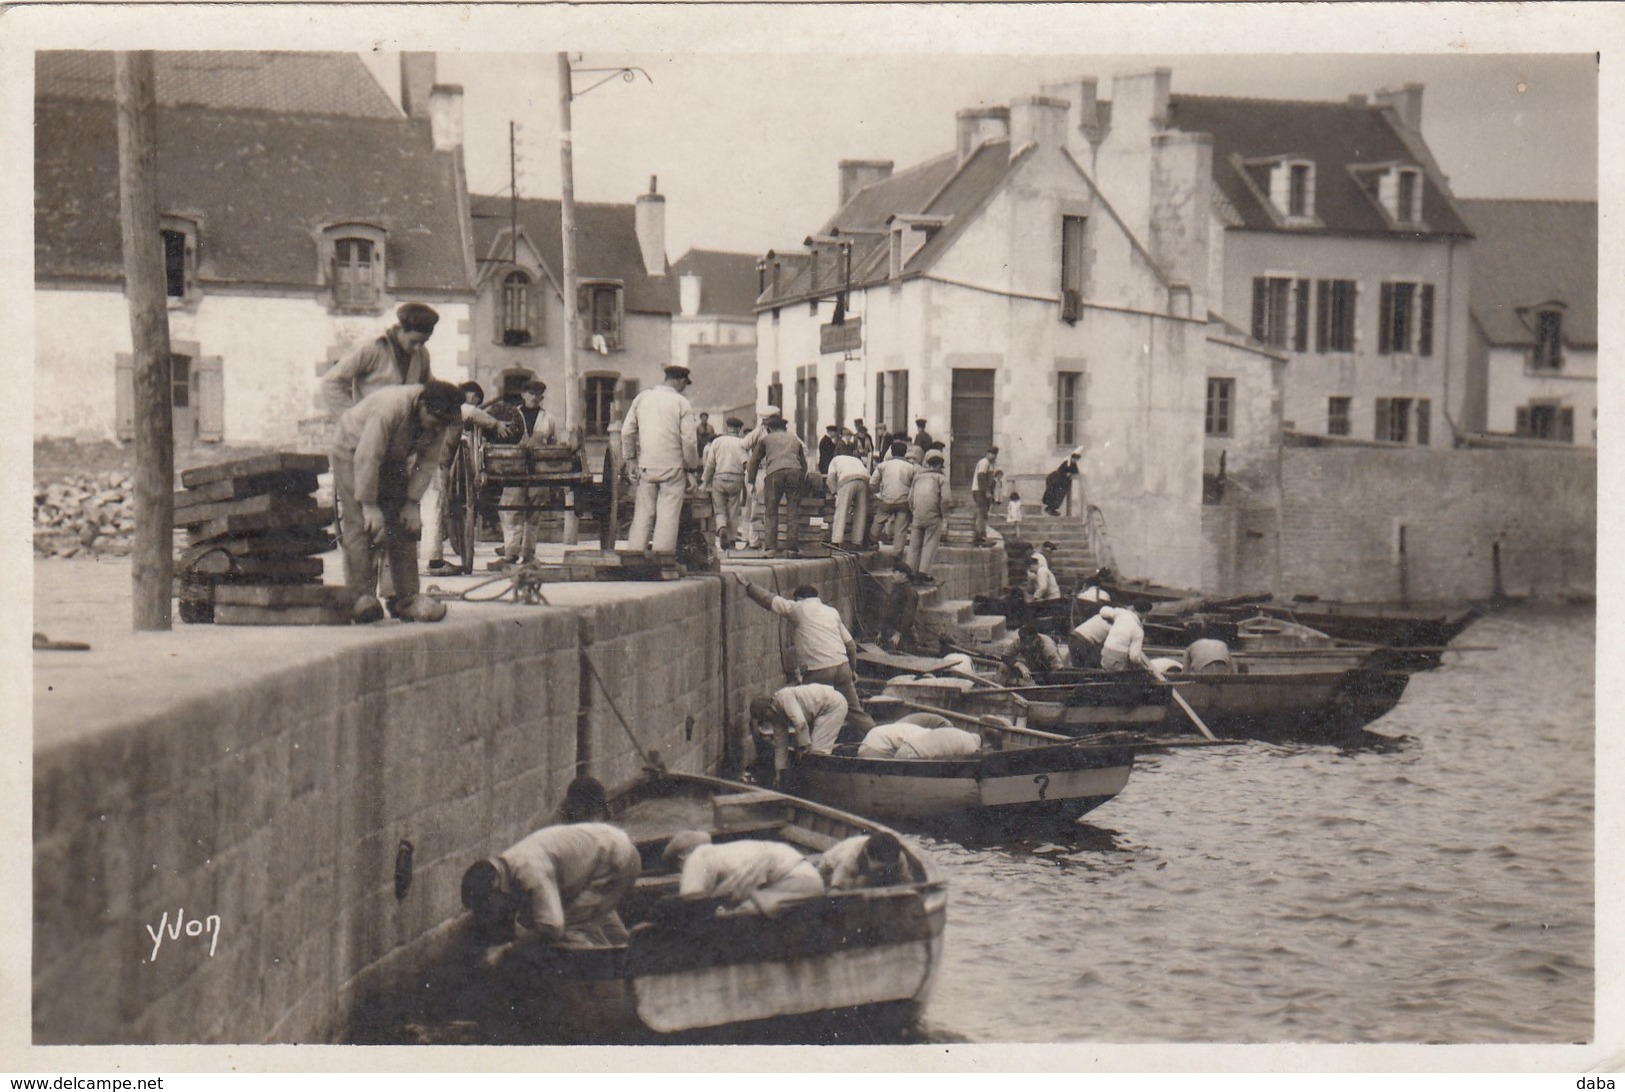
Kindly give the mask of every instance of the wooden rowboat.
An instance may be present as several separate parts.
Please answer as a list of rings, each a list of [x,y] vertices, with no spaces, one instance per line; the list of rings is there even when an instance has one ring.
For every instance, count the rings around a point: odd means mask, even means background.
[[[504,962],[499,973],[542,1041],[574,1043],[683,1040],[748,1041],[754,1029],[796,1026],[800,1042],[818,1041],[818,1027],[836,1021],[867,1029],[908,1027],[926,1000],[941,955],[947,896],[945,881],[920,849],[903,840],[906,880],[896,885],[782,900],[767,914],[717,916],[718,902],[677,900],[678,877],[660,858],[670,836],[681,830],[707,830],[718,843],[744,838],[783,841],[811,855],[845,838],[887,829],[858,816],[774,791],[704,776],[658,773],[611,798],[611,820],[629,832],[643,856],[643,873],[618,910],[631,935],[627,946],[571,951],[533,943]]]
[[[1096,745],[1059,735],[1014,727],[983,727],[984,748],[974,756],[936,759],[900,759],[810,754],[801,756],[788,773],[791,790],[844,809],[888,819],[926,822],[962,818],[998,822],[1034,820],[1074,820],[1110,800],[1125,787],[1133,767],[1134,749],[1121,745]]]

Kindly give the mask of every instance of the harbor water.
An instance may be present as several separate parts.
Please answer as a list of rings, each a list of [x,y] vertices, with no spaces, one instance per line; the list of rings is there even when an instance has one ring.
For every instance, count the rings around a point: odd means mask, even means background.
[[[1448,652],[1440,669],[1414,675],[1400,704],[1354,747],[1244,743],[1166,750],[1141,756],[1125,791],[1075,826],[952,838],[920,835],[951,885],[943,959],[923,1022],[905,1042],[1568,1043],[1592,1039],[1594,985],[1593,610],[1523,607],[1481,618],[1455,642],[1478,650]],[[420,994],[408,1009],[384,1014],[363,1041],[426,1043],[549,1042],[546,1030],[492,1012],[422,1011]],[[802,1027],[762,1027],[719,1042],[807,1043]],[[859,1026],[813,1042],[873,1042]]]
[[[1087,817],[1078,834],[1008,839],[984,845],[928,840],[952,887],[945,958],[922,1030],[929,1040],[992,1042],[1252,1042],[1569,1043],[1592,1038],[1594,973],[1593,864],[1594,614],[1590,608],[1521,607],[1479,619],[1455,643],[1494,649],[1446,653],[1441,668],[1414,676],[1399,706],[1369,728],[1392,742],[1356,748],[1251,744],[1170,751],[1141,758],[1123,794]]]

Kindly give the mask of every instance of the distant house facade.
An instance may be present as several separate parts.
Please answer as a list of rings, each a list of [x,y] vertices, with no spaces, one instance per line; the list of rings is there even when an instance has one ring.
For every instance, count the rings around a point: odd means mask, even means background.
[[[1596,202],[1525,200],[1461,200],[1462,209],[1476,237],[1471,300],[1472,318],[1464,427],[1473,432],[1596,447],[1597,439],[1598,218]]]
[[[432,54],[402,55],[402,107],[397,108],[355,55],[334,53],[162,52],[156,55],[161,213],[172,355],[172,403],[177,441],[283,445],[319,443],[325,421],[316,399],[318,377],[355,342],[377,336],[393,322],[397,303],[420,299],[442,314],[430,351],[436,376],[460,380],[468,364],[466,331],[473,297],[473,254],[463,176],[461,88],[436,84]],[[123,288],[113,53],[43,52],[36,54],[35,285],[36,333],[35,432],[39,436],[128,440],[135,428],[130,328]]]
[[[1170,129],[1212,134],[1216,210],[1212,306],[1219,317],[1286,361],[1281,390],[1281,425],[1299,433],[1427,446],[1451,446],[1465,395],[1462,382],[1468,350],[1469,229],[1420,135],[1422,86],[1413,84],[1368,103],[1359,95],[1344,103],[1296,102],[1171,95],[1166,120]]]
[[[757,256],[749,254],[691,249],[672,265],[672,275],[678,279],[680,308],[672,321],[672,362],[688,364],[691,346],[755,345],[756,338],[755,301],[761,290]],[[751,393],[747,390],[740,401],[748,401]]]
[[[593,444],[605,442],[610,426],[640,389],[661,381],[663,365],[670,359],[672,318],[677,306],[676,279],[670,275],[665,251],[664,196],[651,191],[630,204],[577,203],[578,325],[575,335],[584,438]],[[471,325],[472,375],[492,398],[532,375],[548,383],[547,405],[562,428],[566,410],[563,396],[565,320],[560,201],[474,195],[472,213],[479,267],[477,296]]]
[[[1033,481],[1081,448],[1085,499],[1105,512],[1120,563],[1190,583],[1200,576],[1204,412],[1210,368],[1223,369],[1232,349],[1210,338],[1208,291],[1212,162],[1207,136],[1165,130],[1166,71],[1117,78],[1108,129],[1093,99],[1093,81],[1044,88],[1046,93],[997,107],[959,111],[954,151],[898,173],[887,161],[842,161],[837,212],[808,237],[805,253],[767,255],[758,314],[759,397],[784,407],[801,436],[816,440],[824,425],[858,418],[912,431],[915,417],[948,443],[951,479],[959,487],[990,443],[1013,481]]]

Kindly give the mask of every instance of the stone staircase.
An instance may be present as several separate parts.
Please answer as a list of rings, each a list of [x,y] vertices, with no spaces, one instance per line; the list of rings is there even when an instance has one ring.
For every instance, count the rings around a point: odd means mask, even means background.
[[[962,543],[946,544],[940,547],[934,568],[938,583],[920,589],[920,603],[915,625],[919,630],[947,638],[960,646],[977,647],[1005,644],[1008,638],[1003,617],[976,615],[972,611],[974,595],[997,591],[1005,577],[1006,561],[1003,550],[970,547],[968,531]],[[890,568],[890,547],[865,556],[868,567],[876,569]]]
[[[1037,504],[1025,507],[1020,534],[1012,532],[1003,516],[1002,510],[990,512],[989,522],[1005,539],[1009,584],[1026,583],[1026,559],[1042,542],[1051,541],[1056,545],[1051,564],[1064,593],[1071,594],[1083,587],[1082,581],[1099,567],[1091,549],[1085,523],[1078,517],[1048,517]],[[951,514],[944,542],[967,546],[973,541],[974,509],[968,500]]]

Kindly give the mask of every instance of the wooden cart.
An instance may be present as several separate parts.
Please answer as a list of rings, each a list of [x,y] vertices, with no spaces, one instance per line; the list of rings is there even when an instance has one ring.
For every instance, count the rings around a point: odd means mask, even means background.
[[[492,445],[472,429],[464,431],[449,467],[445,501],[442,510],[448,544],[461,560],[461,572],[472,573],[478,534],[477,498],[488,488],[526,487],[550,490],[544,502],[519,505],[497,504],[497,510],[532,512],[542,510],[565,510],[573,506],[578,515],[596,515],[600,528],[600,547],[613,551],[617,528],[618,482],[607,450],[597,472],[586,470],[579,450],[563,445],[524,447],[517,445]]]

